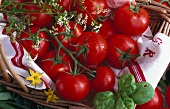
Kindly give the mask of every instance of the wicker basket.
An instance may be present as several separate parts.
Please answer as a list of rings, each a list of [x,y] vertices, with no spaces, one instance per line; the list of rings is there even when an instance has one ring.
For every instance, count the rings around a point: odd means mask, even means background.
[[[7,60],[2,47],[1,42],[0,43],[0,52],[2,60],[1,58],[0,61],[0,82],[1,86],[2,84],[6,85],[6,89],[8,90],[16,93],[22,97],[32,101],[38,104],[52,108],[59,109],[92,109],[92,108],[89,104],[82,102],[81,103],[77,102],[71,102],[63,100],[58,100],[57,103],[51,103],[53,102],[47,103],[46,102],[46,96],[44,92],[42,91],[32,89],[25,86],[21,81],[17,74],[15,72],[10,65]],[[166,35],[170,37],[170,8],[167,7],[159,3],[152,1],[150,1],[152,2],[145,5],[142,5],[142,7],[146,9],[149,13],[151,18],[150,26],[153,34],[154,35],[158,32],[164,33]],[[4,65],[5,63],[7,67],[10,72],[11,72],[12,76],[8,75],[8,74],[5,69]],[[87,100],[84,102],[88,102]],[[145,36],[148,37],[150,36]],[[150,38],[152,38],[151,36]]]

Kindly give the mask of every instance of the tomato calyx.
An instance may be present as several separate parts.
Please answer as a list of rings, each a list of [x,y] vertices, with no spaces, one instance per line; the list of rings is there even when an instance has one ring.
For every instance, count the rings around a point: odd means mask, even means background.
[[[87,38],[82,46],[79,46],[80,50],[78,52],[76,57],[77,57],[81,54],[83,53],[84,57],[85,61],[86,60],[88,49],[87,44],[86,44],[88,39],[89,38]]]
[[[142,55],[140,54],[137,55],[129,54],[133,47],[132,47],[129,49],[125,52],[124,52],[118,48],[115,49],[122,55],[119,57],[119,60],[122,60],[122,66],[124,67],[126,61],[128,61],[131,65],[132,61],[129,59],[134,58],[136,58]]]

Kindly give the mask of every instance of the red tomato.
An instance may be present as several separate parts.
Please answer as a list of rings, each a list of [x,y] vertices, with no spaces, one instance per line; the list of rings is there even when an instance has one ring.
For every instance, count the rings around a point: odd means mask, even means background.
[[[78,24],[73,22],[74,21],[70,21],[69,23],[70,31],[68,32],[67,33],[66,28],[63,24],[63,26],[60,26],[56,24],[55,27],[53,30],[55,33],[60,33],[58,34],[65,32],[66,35],[59,35],[57,36],[56,34],[56,39],[57,37],[59,41],[62,42],[63,46],[67,48],[67,49],[71,49],[74,47],[70,45],[75,45],[77,38],[83,33],[83,29],[82,29],[81,25]],[[57,48],[58,48],[58,44],[56,40],[52,37],[51,36],[51,41],[54,47]],[[57,30],[54,30],[56,29],[57,27]],[[63,40],[64,38],[64,42]]]
[[[74,2],[74,0],[57,0],[57,2],[61,7],[62,5],[63,10],[65,10],[69,12],[70,10],[71,12]]]
[[[87,76],[81,75],[72,75],[67,73],[63,73],[60,75],[59,76],[56,81],[56,89],[59,95],[64,99],[70,101],[80,101],[84,99],[88,95],[90,87],[90,84],[87,78],[85,77]]]
[[[28,4],[23,6],[23,10],[24,9],[28,11],[30,12],[26,12],[24,15],[30,16],[31,25],[32,23],[33,25],[31,26],[41,27],[45,27],[52,23],[53,21],[54,20],[52,15],[45,13],[47,11],[43,10],[41,9],[43,8],[38,7],[38,5],[31,3]],[[49,10],[52,9],[48,6],[45,6],[49,8]],[[34,12],[31,12],[32,11]],[[41,11],[43,12],[40,12]]]
[[[53,50],[51,50],[45,54],[41,62],[41,66],[40,64],[41,67],[50,78],[55,82],[59,74],[67,72],[71,71],[70,70],[69,63],[71,67],[73,64],[73,63],[71,59],[67,54],[63,57],[61,58],[62,55],[64,55],[64,51],[60,50],[59,55],[61,57],[57,57],[57,51]]]
[[[74,10],[78,12],[76,13],[82,13],[83,15],[83,17],[84,19],[86,14],[88,17],[87,21],[87,25],[91,25],[92,21],[96,20],[98,17],[105,16],[107,12],[108,8],[108,6],[106,0],[83,0],[83,3],[82,0],[75,0]]]
[[[128,4],[126,4],[124,5],[117,10],[114,15],[114,22],[115,26],[118,30],[119,31],[124,34],[131,36],[137,36],[141,34],[146,30],[149,25],[150,21],[150,16],[149,16],[147,11],[145,9],[141,8],[139,8],[138,13],[136,13],[131,10],[130,9],[130,5]]]
[[[154,96],[150,101],[146,103],[141,105],[137,105],[136,108],[137,109],[161,109],[163,104],[163,100],[160,90],[157,88],[155,88],[155,92]]]
[[[27,27],[23,32],[22,31],[19,37],[17,39],[21,45],[25,48],[28,53],[30,53],[30,55],[33,59],[34,58],[38,55],[37,59],[39,59],[43,57],[44,53],[46,53],[49,48],[50,43],[49,40],[47,33],[43,31],[40,31],[38,35],[37,33],[40,28],[38,27],[30,27],[30,32]]]
[[[165,96],[167,104],[168,104],[169,107],[170,105],[170,86],[167,87],[169,88],[167,88]]]
[[[107,43],[103,36],[101,36],[101,35],[94,32],[85,32],[83,33],[78,37],[77,44],[76,43],[77,47],[76,50],[80,52],[80,51],[84,51],[77,57],[79,61],[88,65],[94,65],[98,64],[103,61],[103,60],[105,57],[107,53],[108,48]]]
[[[97,71],[95,77],[95,78],[90,81],[91,88],[99,92],[110,91],[112,91],[115,84],[115,77],[114,73],[109,67],[103,66],[99,66],[96,71]]]
[[[128,61],[129,58],[133,63],[134,58],[135,59],[134,57],[129,57],[128,59],[128,55],[137,55],[138,53],[138,47],[136,42],[129,36],[121,34],[116,34],[118,35],[111,36],[107,39],[108,45],[108,51],[107,55],[105,59],[107,64],[109,64],[111,67],[118,68],[118,69],[128,65],[131,64]],[[120,50],[125,53],[120,53],[116,48],[120,49]],[[131,51],[128,54],[126,53],[129,49]],[[125,63],[124,66],[122,65],[123,63],[123,59]]]
[[[154,0],[161,3],[166,6],[170,7],[170,1],[168,0]]]
[[[112,20],[110,19],[109,19],[105,21],[102,25],[100,29],[99,34],[101,34],[104,38],[105,36],[105,40],[106,39],[111,36],[115,35],[117,33],[114,25]]]

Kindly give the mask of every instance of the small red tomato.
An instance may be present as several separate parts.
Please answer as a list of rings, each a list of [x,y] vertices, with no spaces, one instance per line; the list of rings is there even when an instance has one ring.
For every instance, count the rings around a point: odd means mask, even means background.
[[[41,62],[41,66],[40,64],[41,67],[51,79],[55,82],[59,74],[60,75],[62,73],[68,72],[70,71],[70,67],[68,67],[73,65],[73,63],[71,59],[67,54],[63,57],[61,56],[63,56],[65,52],[62,50],[59,51],[59,58],[57,54],[58,51],[52,50],[51,50],[45,54],[44,55],[44,56]]]
[[[97,91],[100,92],[108,91],[112,91],[115,84],[115,77],[114,73],[109,67],[105,66],[100,66],[98,67],[97,68],[95,78],[90,81],[90,84],[92,89]]]
[[[114,24],[117,30],[123,34],[125,34],[131,36],[136,36],[140,35],[148,28],[150,21],[150,17],[148,13],[145,9],[141,8],[139,8],[137,13],[133,12],[135,11],[129,10],[131,9],[129,4],[126,4],[124,5],[117,9],[117,10],[114,15]]]
[[[90,85],[89,80],[85,77],[87,76],[81,75],[72,75],[67,73],[63,73],[60,75],[59,76],[56,81],[56,89],[59,95],[64,99],[70,101],[80,101],[87,97],[88,94],[90,89]]]
[[[62,26],[58,25],[57,23],[53,29],[55,35],[55,33],[61,34],[59,33],[63,33],[62,35],[58,35],[54,36],[59,39],[58,40],[62,43],[63,46],[70,50],[74,49],[73,48],[72,44],[73,45],[75,45],[77,41],[77,39],[83,32],[83,30],[80,24],[78,24],[72,21],[70,21],[68,27],[66,28],[70,28],[70,31],[67,31],[65,26],[64,25]],[[52,37],[50,37],[50,39],[52,43],[55,48],[58,48],[58,44],[56,40]],[[58,30],[55,30],[56,29]]]
[[[76,50],[78,53],[79,54],[80,52],[80,54],[77,58],[81,63],[85,63],[87,65],[95,65],[101,63],[104,59],[107,54],[107,52],[108,48],[107,43],[104,37],[99,34],[98,34],[94,32],[85,32],[83,33],[79,36],[77,40],[77,44],[75,45],[77,45]]]
[[[47,14],[46,10],[44,10],[40,7],[38,7],[38,5],[32,3],[28,3],[28,4],[23,6],[23,9],[27,10],[29,12],[24,13],[25,16],[30,16],[30,22],[32,25],[30,26],[41,27],[46,27],[54,21],[53,16],[49,14]],[[50,8],[47,10],[51,10],[50,6],[46,5],[47,8]]]
[[[100,29],[99,34],[101,34],[104,38],[105,36],[105,40],[106,39],[111,36],[115,35],[117,33],[113,22],[111,19],[109,19],[105,21],[102,25]]]
[[[73,9],[78,13],[82,13],[83,19],[87,16],[87,25],[91,25],[93,21],[97,20],[96,19],[100,17],[104,17],[107,13],[108,9],[108,6],[106,0],[83,0],[83,3],[82,0],[75,0],[75,5],[74,3]]]
[[[137,109],[161,109],[163,105],[163,100],[160,90],[157,88],[155,88],[155,91],[154,96],[150,101],[146,103],[141,105],[137,105],[136,108]]]
[[[37,59],[41,59],[46,52],[48,51],[50,43],[49,41],[48,34],[46,32],[42,31],[41,30],[38,35],[37,32],[38,32],[40,28],[38,27],[29,27],[31,28],[27,28],[23,31],[22,31],[20,35],[17,39],[21,45],[25,48],[28,53],[30,53],[30,55],[32,58],[36,58],[34,57],[38,56]]]
[[[57,2],[61,7],[62,5],[63,10],[69,11],[68,12],[72,10],[74,2],[74,0],[57,0]]]

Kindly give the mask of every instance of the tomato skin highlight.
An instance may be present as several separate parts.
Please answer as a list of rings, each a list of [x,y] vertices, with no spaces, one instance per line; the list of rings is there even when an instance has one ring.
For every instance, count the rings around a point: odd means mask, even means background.
[[[130,5],[128,4],[123,5],[122,7],[118,8],[114,15],[114,24],[116,28],[120,33],[125,34],[131,36],[136,36],[140,35],[148,28],[150,21],[150,17],[148,13],[145,9],[139,8],[138,12],[137,14],[130,10]]]
[[[128,53],[132,55],[137,55],[138,53],[138,49],[137,42],[135,41],[129,36],[122,34],[116,34],[118,35],[111,36],[107,39],[108,47],[108,51],[107,55],[105,59],[105,62],[110,66],[114,68],[120,69],[130,64],[126,59],[126,61],[124,65],[125,66],[122,66],[122,62],[124,61],[120,60],[118,59],[123,55],[121,54],[120,54],[116,48],[120,49],[121,51],[126,52],[132,47],[132,50]],[[129,59],[133,62],[136,58],[131,58]]]
[[[93,78],[90,82],[91,87],[92,89],[97,91],[100,92],[109,91],[113,91],[113,88],[115,84],[115,77],[114,73],[109,67],[105,66],[99,66],[96,71],[98,72],[96,73],[95,78]]]
[[[78,56],[77,58],[80,62],[85,64],[88,65],[94,65],[98,64],[103,61],[105,57],[107,54],[108,48],[107,43],[104,37],[99,34],[98,34],[94,32],[85,32],[83,33],[78,37],[77,44],[75,45],[80,46],[84,46],[82,45],[86,44],[86,46],[88,49],[86,53],[86,60],[84,55],[83,53]],[[81,49],[78,47],[76,47],[76,51],[78,51]]]
[[[87,76],[81,75],[72,75],[67,73],[63,73],[60,75],[59,76],[56,81],[56,89],[59,95],[64,99],[70,101],[80,101],[87,97],[88,93],[89,93],[90,85],[89,80],[85,77]]]
[[[136,108],[137,109],[161,109],[163,105],[163,99],[160,91],[156,86],[154,96],[150,101],[146,103],[141,105],[137,105]]]

